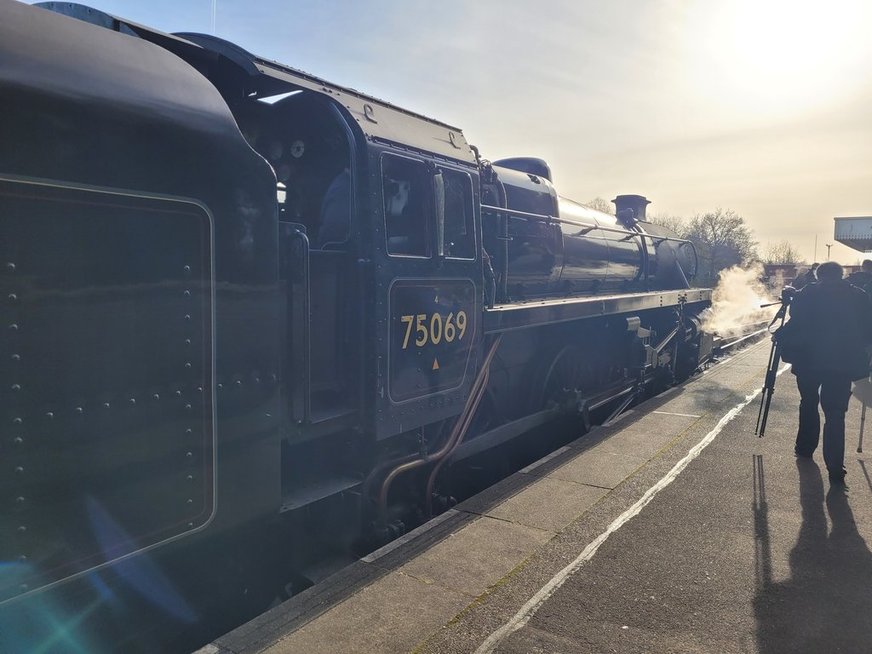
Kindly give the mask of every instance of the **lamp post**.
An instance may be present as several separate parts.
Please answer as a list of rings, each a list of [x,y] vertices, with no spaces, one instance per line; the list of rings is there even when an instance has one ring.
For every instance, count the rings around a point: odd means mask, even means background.
[[[829,262],[830,258],[830,250],[832,246],[832,244],[825,244],[827,249],[827,259]]]

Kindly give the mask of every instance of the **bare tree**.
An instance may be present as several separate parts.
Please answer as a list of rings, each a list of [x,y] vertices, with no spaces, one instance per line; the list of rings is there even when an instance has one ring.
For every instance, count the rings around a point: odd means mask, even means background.
[[[703,284],[712,285],[716,283],[718,274],[721,270],[736,265],[747,264],[758,259],[756,251],[757,244],[751,231],[742,217],[733,211],[719,208],[712,212],[695,215],[690,221],[684,236],[694,243],[699,257],[699,268],[698,281]]]
[[[688,228],[687,221],[684,217],[662,213],[658,213],[648,218],[649,222],[668,229],[679,236],[683,236]]]
[[[584,203],[587,206],[598,211],[609,214],[615,215],[615,208],[612,203],[598,196],[591,200]]]
[[[768,245],[763,256],[764,263],[779,264],[796,264],[801,262],[801,256],[797,249],[786,239],[777,243]]]

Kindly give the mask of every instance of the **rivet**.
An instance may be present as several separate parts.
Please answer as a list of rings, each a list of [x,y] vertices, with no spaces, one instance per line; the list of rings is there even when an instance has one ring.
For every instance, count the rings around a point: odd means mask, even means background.
[[[186,321],[190,321],[191,319],[191,315],[186,313],[184,318]]]
[[[185,345],[190,346],[192,342],[193,341],[189,338],[186,338],[185,341]]]
[[[11,389],[11,390],[16,392],[21,390],[21,386],[20,385],[16,383],[17,384],[12,384]]]
[[[271,418],[272,416],[272,414],[270,413],[266,413],[265,416],[267,418]]]
[[[131,398],[130,397],[129,402],[131,405],[135,405],[136,404],[136,400],[135,398]]]
[[[22,424],[23,420],[19,417],[16,417],[12,419],[13,424]]]
[[[20,533],[24,533],[27,531],[27,527],[24,525],[20,525],[17,529],[18,532]]]
[[[24,441],[22,437],[18,436],[13,439],[13,443],[16,445],[20,445],[23,444]]]
[[[176,389],[175,394],[177,397],[181,397],[182,396],[182,392],[181,390],[177,390]]]
[[[104,404],[103,402],[103,407],[107,409],[111,408],[110,407],[110,403],[109,402],[105,402]]]
[[[24,468],[21,466],[16,466],[14,470],[16,474],[23,474],[24,472]]]
[[[83,408],[81,407],[76,407],[75,409],[75,413],[81,415],[83,412]]]
[[[188,481],[192,481],[194,480],[194,476],[190,474],[186,476]]]
[[[21,358],[19,354],[15,353],[11,355],[12,360],[15,361],[20,361]]]
[[[190,297],[191,295],[191,294],[190,290],[184,290],[183,295],[186,297]]]
[[[185,273],[190,273],[191,269],[190,265],[185,265],[183,269]]]
[[[160,400],[160,395],[157,393],[156,393],[152,396],[155,401]]]
[[[185,364],[185,368],[187,369],[191,369],[192,367],[192,366],[191,362],[186,362]]]
[[[193,500],[192,498],[188,498],[186,502],[189,505],[193,504]]]
[[[25,563],[28,559],[27,555],[22,554],[18,556],[17,559],[20,563]]]
[[[193,522],[189,522],[188,525],[189,528],[193,528],[194,527],[194,523]]]
[[[20,505],[25,503],[25,498],[22,496],[18,496],[15,501],[16,501],[16,503]]]
[[[216,385],[218,390],[223,390],[223,385],[224,384],[220,383]]]
[[[236,380],[236,386],[239,387],[242,385],[242,381],[240,380]]]
[[[202,386],[198,386],[196,390],[197,390],[198,393],[202,393],[203,392],[203,388]]]
[[[16,294],[14,293],[10,293],[8,296],[9,301],[13,302],[17,301],[18,298]]]
[[[49,420],[53,419],[54,415],[53,412],[49,411],[47,413],[46,411],[45,417],[49,419]]]
[[[193,432],[194,431],[190,428],[187,428],[185,431],[186,434],[191,435]]]
[[[189,451],[186,452],[186,457],[191,458],[193,457],[193,452]]]
[[[255,383],[258,383],[258,385],[261,381],[260,377],[254,377]]]
[[[23,592],[23,591],[27,591],[29,588],[28,584],[23,583],[19,585],[19,590]]]
[[[185,410],[190,411],[192,409],[192,405],[190,404],[186,404],[185,406]]]
[[[14,323],[12,323],[9,325],[9,329],[12,331],[17,331],[19,328],[18,324]]]
[[[6,265],[6,269],[10,272],[14,272],[16,269],[16,264],[12,262],[8,262]]]

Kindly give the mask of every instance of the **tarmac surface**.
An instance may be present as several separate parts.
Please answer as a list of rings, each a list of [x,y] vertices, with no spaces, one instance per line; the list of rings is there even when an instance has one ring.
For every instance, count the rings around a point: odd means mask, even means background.
[[[853,399],[848,412],[846,446],[847,488],[831,487],[818,449],[812,461],[792,455],[799,395],[790,372],[779,376],[765,438],[753,435],[770,343],[764,342],[751,347],[516,474],[338,574],[201,649],[202,653],[375,652],[455,653],[660,652],[872,652],[872,556],[866,542],[872,537],[872,484],[865,454],[856,453],[861,405]]]

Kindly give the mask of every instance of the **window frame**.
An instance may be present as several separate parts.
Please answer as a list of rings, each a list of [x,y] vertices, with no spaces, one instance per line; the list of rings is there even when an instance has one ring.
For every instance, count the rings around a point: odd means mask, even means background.
[[[450,260],[463,261],[475,261],[477,258],[477,244],[476,231],[475,208],[475,191],[471,174],[468,171],[442,165],[437,165],[437,172],[453,174],[464,179],[464,201],[469,211],[469,227],[471,228],[472,256],[468,257],[454,256],[447,255],[443,258]]]
[[[427,240],[426,254],[395,253],[390,251],[388,217],[385,207],[386,202],[385,189],[385,159],[403,160],[422,167],[429,178],[428,160],[390,151],[382,151],[379,164],[380,211],[384,232],[384,238],[385,252],[389,257],[406,259],[429,260],[434,257],[432,243],[435,230],[435,199],[432,189],[425,193],[426,211],[424,223],[424,230]]]

